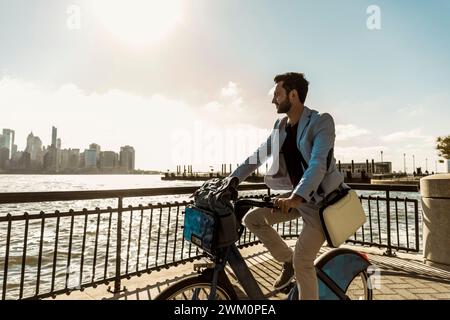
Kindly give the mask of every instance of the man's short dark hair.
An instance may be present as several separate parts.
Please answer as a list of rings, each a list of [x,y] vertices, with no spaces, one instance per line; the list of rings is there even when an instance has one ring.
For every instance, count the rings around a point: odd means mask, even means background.
[[[283,87],[288,95],[291,90],[295,89],[298,94],[299,100],[303,103],[305,102],[308,91],[308,87],[309,83],[305,78],[303,73],[288,72],[283,74],[276,75],[274,79],[275,83],[283,81]]]

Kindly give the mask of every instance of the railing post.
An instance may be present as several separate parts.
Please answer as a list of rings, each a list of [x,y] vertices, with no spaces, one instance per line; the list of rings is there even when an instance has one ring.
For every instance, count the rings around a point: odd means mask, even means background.
[[[116,266],[114,286],[114,290],[112,292],[109,287],[108,290],[109,291],[113,293],[117,293],[125,290],[125,288],[121,289],[121,253],[122,231],[122,219],[123,203],[123,199],[122,197],[118,197],[118,201],[117,224],[117,232],[116,255]]]
[[[420,248],[419,240],[420,238],[419,224],[418,207],[418,200],[416,200],[415,202],[414,200],[415,216],[415,235],[416,249],[415,251],[419,252]]]
[[[383,254],[383,255],[390,256],[395,256],[395,252],[394,254],[392,251],[391,245],[392,247],[391,240],[391,228],[390,209],[390,191],[388,190],[386,190],[386,209],[387,229],[387,249]]]

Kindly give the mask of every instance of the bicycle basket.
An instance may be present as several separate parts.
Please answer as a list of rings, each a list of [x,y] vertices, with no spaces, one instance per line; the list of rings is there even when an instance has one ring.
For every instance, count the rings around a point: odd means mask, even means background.
[[[194,206],[187,206],[185,211],[184,220],[184,229],[183,233],[184,239],[193,244],[210,253],[214,251],[216,243],[218,224],[217,215],[209,211],[198,208]]]

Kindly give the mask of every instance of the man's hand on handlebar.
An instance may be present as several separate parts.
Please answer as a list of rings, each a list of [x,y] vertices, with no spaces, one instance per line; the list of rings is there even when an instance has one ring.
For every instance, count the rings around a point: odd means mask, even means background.
[[[292,209],[297,209],[300,205],[302,203],[306,202],[305,199],[304,199],[296,194],[292,193],[290,197],[286,198],[275,198],[274,201],[275,206],[281,209],[281,213],[284,214],[288,213]],[[273,213],[275,209],[272,209],[272,213]]]

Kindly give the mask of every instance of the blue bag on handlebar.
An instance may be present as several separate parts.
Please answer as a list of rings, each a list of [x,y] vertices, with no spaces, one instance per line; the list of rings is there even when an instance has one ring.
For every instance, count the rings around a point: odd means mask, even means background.
[[[217,239],[217,217],[214,213],[203,210],[198,208],[194,206],[188,206],[185,211],[184,224],[184,230],[183,234],[185,239],[193,244],[198,246],[204,250],[210,253],[214,252],[215,247],[215,243]]]

